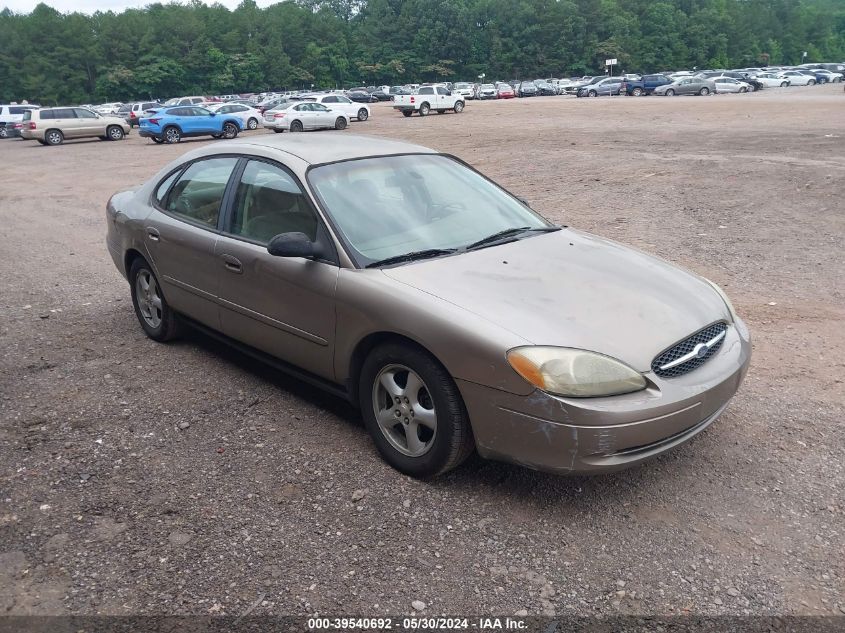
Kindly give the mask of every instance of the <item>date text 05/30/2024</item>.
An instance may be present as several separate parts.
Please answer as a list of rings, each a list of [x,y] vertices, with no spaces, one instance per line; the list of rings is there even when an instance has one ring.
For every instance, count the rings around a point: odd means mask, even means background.
[[[523,619],[511,617],[487,617],[471,618],[449,617],[411,617],[395,618],[387,617],[381,618],[363,617],[359,618],[329,617],[308,619],[308,628],[313,631],[390,630],[404,631],[463,630],[489,631],[496,630],[527,630],[527,624]]]

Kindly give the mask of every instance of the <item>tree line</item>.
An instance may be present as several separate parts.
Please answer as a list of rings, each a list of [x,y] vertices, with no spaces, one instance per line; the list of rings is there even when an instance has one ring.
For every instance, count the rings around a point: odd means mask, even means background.
[[[798,63],[805,61],[845,61],[845,4],[840,0],[499,0],[289,0],[261,9],[251,0],[245,0],[234,10],[193,0],[187,4],[152,4],[142,9],[108,12],[62,14],[42,2],[29,15],[0,11],[0,102],[25,99],[44,104],[99,102],[193,94],[220,94],[280,89],[404,83],[437,80],[474,80],[484,72],[488,80],[573,76],[603,72],[605,58],[618,58],[620,71],[639,72],[700,68],[725,68]]]

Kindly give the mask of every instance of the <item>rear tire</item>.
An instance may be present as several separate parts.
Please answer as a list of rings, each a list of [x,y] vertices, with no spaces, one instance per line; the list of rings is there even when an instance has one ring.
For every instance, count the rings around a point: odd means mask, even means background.
[[[64,137],[61,131],[54,129],[46,131],[44,139],[47,145],[56,146],[62,144]]]
[[[277,133],[281,133],[284,131],[281,129],[273,128],[273,132]]]
[[[706,96],[710,94],[710,92],[709,88],[705,87],[704,87],[699,91],[699,95],[704,96]]]
[[[364,108],[360,108],[357,114],[357,119],[362,122],[367,120],[369,115],[368,111]]]
[[[125,135],[123,129],[120,127],[115,125],[114,126],[110,126],[106,129],[108,139],[114,141],[118,141],[123,139]]]
[[[347,125],[347,122],[345,117],[338,117],[335,122],[335,124],[334,128],[337,130],[342,130],[346,129]]]
[[[171,126],[164,129],[163,136],[164,141],[168,144],[175,144],[181,142],[181,132],[176,126]]]
[[[140,325],[148,337],[158,342],[165,342],[176,338],[179,333],[180,325],[176,315],[169,306],[164,296],[159,283],[150,265],[143,258],[137,257],[130,268],[129,279],[133,306]]]
[[[406,117],[411,117],[413,113],[413,111],[407,110],[402,110],[402,114]]]
[[[811,86],[816,84],[816,81],[811,79],[808,83],[808,84],[806,85]]]
[[[151,137],[151,139],[154,143],[159,144],[160,144],[164,143],[163,139],[155,137]]]
[[[396,343],[390,343],[378,347],[370,353],[362,367],[359,384],[359,399],[364,422],[382,457],[397,470],[413,477],[430,478],[455,468],[471,454],[475,446],[467,412],[454,380],[436,359],[420,348]],[[418,380],[417,388],[408,389],[408,381],[412,376]],[[395,411],[399,411],[395,424],[391,425]],[[404,416],[413,411],[417,416],[410,415]]]
[[[5,125],[1,126],[0,127],[0,139],[4,139],[8,138],[8,132],[6,129]]]
[[[420,105],[419,111],[419,115],[422,116],[427,116],[430,112],[430,107],[428,103],[424,103]]]
[[[253,130],[257,129],[259,124],[257,118],[256,120],[254,117],[249,119],[247,123],[247,127],[249,130]]]
[[[303,130],[303,126],[301,122],[297,120],[293,121],[290,125],[290,131],[291,133],[302,132]]]

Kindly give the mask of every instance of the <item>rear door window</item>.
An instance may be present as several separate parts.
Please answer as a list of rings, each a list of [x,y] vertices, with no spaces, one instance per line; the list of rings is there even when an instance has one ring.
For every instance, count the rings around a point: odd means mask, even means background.
[[[185,170],[168,193],[164,209],[185,219],[209,228],[216,228],[222,201],[226,186],[234,168],[238,161],[237,157],[222,157],[196,161]]]

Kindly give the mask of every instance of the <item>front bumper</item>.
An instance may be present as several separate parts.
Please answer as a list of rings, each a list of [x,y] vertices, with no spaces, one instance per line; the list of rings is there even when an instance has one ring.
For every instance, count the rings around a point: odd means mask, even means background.
[[[457,381],[470,417],[478,451],[482,457],[514,463],[540,470],[562,474],[599,473],[623,469],[657,456],[689,440],[712,424],[724,410],[744,379],[750,361],[751,349],[750,336],[744,324],[740,320],[730,327],[722,348],[710,361],[685,375],[670,379],[662,379],[650,372],[646,374],[648,386],[644,391],[612,397],[575,399],[555,396],[538,390],[527,396],[520,396],[462,380]]]

